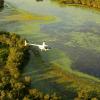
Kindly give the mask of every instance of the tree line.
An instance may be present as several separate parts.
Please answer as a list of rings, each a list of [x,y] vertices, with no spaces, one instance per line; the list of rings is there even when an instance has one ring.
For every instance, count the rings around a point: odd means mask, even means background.
[[[90,7],[100,8],[100,0],[53,0],[51,1],[56,1],[62,4],[62,3],[65,4],[77,4],[86,5]]]

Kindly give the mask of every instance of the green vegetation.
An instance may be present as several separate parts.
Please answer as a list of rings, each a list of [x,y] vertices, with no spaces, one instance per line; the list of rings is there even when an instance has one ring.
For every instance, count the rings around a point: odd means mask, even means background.
[[[7,45],[8,47],[9,45],[9,52],[6,63],[5,68],[7,68],[12,76],[16,77],[17,79],[19,76],[19,69],[21,68],[21,64],[22,65],[25,58],[26,50],[27,50],[24,46],[23,41],[20,37],[14,34],[10,35],[8,34],[10,33],[6,33],[6,34],[2,32],[1,33],[0,38],[0,42]],[[3,56],[5,55],[4,53]]]
[[[56,80],[57,83],[62,84],[66,87],[65,88],[63,91],[63,94],[68,95],[64,98],[67,98],[64,100],[75,100],[73,99],[78,100],[91,100],[95,98],[97,100],[99,100],[100,98],[100,86],[99,82],[97,82],[87,78],[81,77],[69,72],[65,73],[63,73],[65,72],[61,70],[61,67],[60,69],[58,65],[58,69],[56,64],[54,67],[53,65],[53,71],[49,72],[56,76],[62,77],[60,79]]]
[[[56,1],[60,3],[61,4],[77,4],[86,5],[90,7],[100,8],[100,0],[53,0],[51,1]]]
[[[8,49],[7,45],[0,43],[0,66],[1,66],[5,65],[7,58],[9,49],[8,51]]]
[[[26,60],[28,60],[28,47],[25,47],[24,44],[24,40],[19,37],[19,36],[15,34],[11,34],[4,32],[0,32],[0,47],[1,48],[2,48],[2,49],[4,53],[2,55],[1,52],[2,53],[1,49],[0,50],[0,55],[1,55],[0,58],[6,59],[6,64],[5,61],[2,60],[3,63],[5,63],[3,66],[4,67],[0,69],[0,100],[59,100],[60,98],[61,97],[57,97],[55,93],[51,95],[47,94],[43,94],[43,93],[36,89],[31,88],[31,78],[30,76],[26,76],[22,77],[21,73],[24,67]],[[5,57],[5,55],[9,55],[6,58]],[[5,50],[8,49],[7,51]]]

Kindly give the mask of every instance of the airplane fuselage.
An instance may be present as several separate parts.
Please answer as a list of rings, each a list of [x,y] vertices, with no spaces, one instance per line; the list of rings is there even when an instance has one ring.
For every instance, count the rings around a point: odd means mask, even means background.
[[[30,46],[35,46],[39,48],[41,51],[45,51],[49,50],[48,47],[49,46],[45,44],[45,43],[44,41],[42,45],[27,43],[25,40],[25,46],[30,45],[28,46],[32,45]]]

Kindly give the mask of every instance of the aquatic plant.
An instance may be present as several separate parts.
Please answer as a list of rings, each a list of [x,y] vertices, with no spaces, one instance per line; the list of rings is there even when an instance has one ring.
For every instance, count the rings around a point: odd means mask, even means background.
[[[77,4],[86,5],[90,7],[100,8],[100,0],[53,0],[51,1],[56,1],[60,3],[61,4]]]

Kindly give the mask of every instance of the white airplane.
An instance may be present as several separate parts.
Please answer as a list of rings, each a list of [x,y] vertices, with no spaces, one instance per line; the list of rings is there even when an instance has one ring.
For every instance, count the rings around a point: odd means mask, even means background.
[[[29,45],[34,46],[38,47],[41,51],[46,51],[50,49],[48,46],[48,44],[47,46],[45,42],[44,41],[42,45],[34,44],[28,43],[25,39],[25,46],[29,46],[27,45],[31,46]]]

